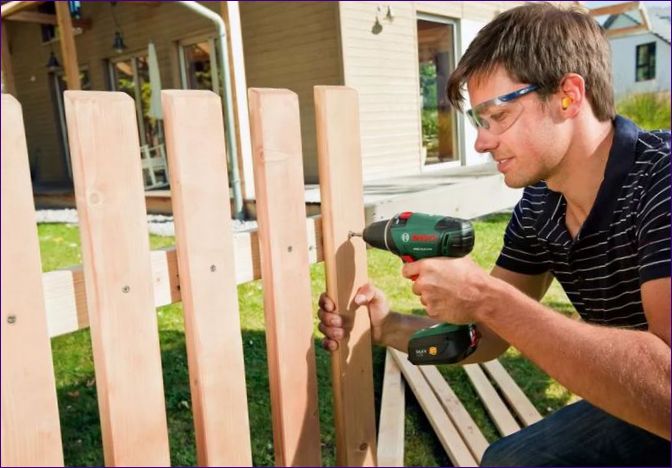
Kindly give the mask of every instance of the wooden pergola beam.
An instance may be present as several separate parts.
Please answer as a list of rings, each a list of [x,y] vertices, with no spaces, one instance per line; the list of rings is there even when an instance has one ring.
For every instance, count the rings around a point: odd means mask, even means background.
[[[16,89],[13,70],[10,48],[9,47],[9,40],[6,28],[6,24],[3,23],[1,27],[0,26],[1,31],[2,49],[1,53],[2,77],[5,87],[5,92],[16,97]]]
[[[81,90],[81,82],[77,57],[77,53],[74,38],[73,27],[68,4],[67,2],[55,2],[56,13],[58,25],[63,63],[67,84],[68,90]]]
[[[56,25],[58,24],[57,16],[52,14],[36,12],[34,11],[21,11],[19,12],[7,17],[6,20],[11,21],[27,22],[34,23]],[[92,22],[90,19],[81,19],[77,20],[72,20],[72,26],[85,29],[90,29]]]
[[[624,3],[591,9],[589,13],[593,16],[614,15],[624,13],[636,9],[640,8],[640,1],[631,1]]]
[[[45,2],[39,1],[11,1],[4,4],[0,7],[0,14],[2,18],[6,18],[10,16],[20,12],[31,8],[39,4]]]
[[[631,1],[620,4],[611,5],[590,10],[590,14],[595,17],[609,15],[620,15],[635,10],[639,12],[641,23],[630,26],[622,27],[615,29],[609,29],[605,32],[608,38],[620,37],[636,33],[650,31],[651,29],[650,20],[644,4],[639,1]]]

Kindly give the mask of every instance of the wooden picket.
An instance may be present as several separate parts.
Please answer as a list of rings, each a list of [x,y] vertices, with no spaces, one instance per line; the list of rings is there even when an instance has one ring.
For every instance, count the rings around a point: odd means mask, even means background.
[[[28,156],[21,107],[11,95],[2,94],[1,219],[1,305],[2,313],[1,322],[2,354],[1,371],[2,399],[2,465],[58,466],[63,464],[63,458],[55,383],[41,281],[41,265],[28,161]]]
[[[94,358],[105,462],[112,466],[145,466],[170,464],[157,318],[154,307],[149,241],[137,127],[134,102],[126,93],[118,92],[65,91],[65,103],[80,230],[84,274]]]
[[[252,463],[242,342],[238,309],[238,300],[233,258],[234,254],[224,134],[220,98],[210,91],[163,91],[162,95],[174,217],[176,233],[176,245],[185,319],[185,328],[195,428],[198,465],[210,466],[248,466]]]
[[[327,292],[335,302],[337,308],[351,334],[332,355],[332,377],[337,448],[337,464],[343,466],[376,466],[376,434],[374,406],[370,323],[366,308],[356,306],[353,301],[357,288],[368,281],[366,253],[366,246],[361,238],[349,238],[349,232],[361,232],[364,228],[363,190],[357,94],[354,89],[335,86],[316,86],[315,94],[318,153]]]
[[[317,380],[313,340],[312,303],[308,254],[303,247],[308,242],[303,224],[305,217],[304,185],[298,96],[288,90],[260,89],[251,88],[249,92],[250,119],[262,269],[269,375],[272,404],[272,419],[276,465],[314,466],[321,465],[319,420],[317,396]]]

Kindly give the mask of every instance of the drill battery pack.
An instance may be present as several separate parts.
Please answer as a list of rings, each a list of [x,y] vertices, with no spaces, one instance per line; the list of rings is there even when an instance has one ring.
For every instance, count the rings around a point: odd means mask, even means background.
[[[416,332],[409,341],[408,352],[408,358],[414,365],[443,364],[451,364],[460,362],[476,350],[480,336],[475,325],[457,325],[442,323]]]

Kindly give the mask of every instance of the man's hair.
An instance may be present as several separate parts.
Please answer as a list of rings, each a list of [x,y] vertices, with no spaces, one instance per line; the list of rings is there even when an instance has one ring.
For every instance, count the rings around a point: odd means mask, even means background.
[[[485,78],[499,66],[503,67],[511,78],[523,83],[535,84],[539,86],[538,94],[543,101],[557,91],[564,76],[569,73],[575,73],[584,77],[587,98],[597,119],[601,121],[611,120],[615,116],[612,79],[610,46],[603,29],[581,6],[561,7],[546,3],[535,3],[517,7],[501,13],[481,30],[469,46],[447,84],[448,98],[453,106],[462,109],[462,85],[472,78]]]

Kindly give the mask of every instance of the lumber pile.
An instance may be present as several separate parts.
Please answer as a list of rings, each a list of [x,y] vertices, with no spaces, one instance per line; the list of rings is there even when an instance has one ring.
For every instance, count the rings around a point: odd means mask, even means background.
[[[410,387],[432,426],[437,437],[454,466],[477,466],[489,444],[474,421],[448,384],[436,366],[415,366],[409,362],[405,353],[388,348],[386,358],[379,426],[378,445],[378,459],[380,466],[404,466],[404,452],[405,384]],[[541,419],[540,415],[497,359],[486,363],[465,365],[464,368],[471,383],[480,397],[490,417],[502,436],[508,435]]]

